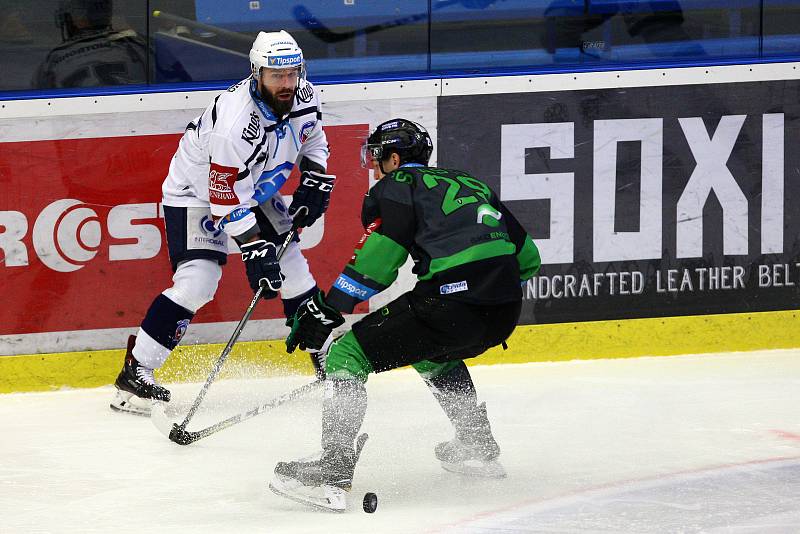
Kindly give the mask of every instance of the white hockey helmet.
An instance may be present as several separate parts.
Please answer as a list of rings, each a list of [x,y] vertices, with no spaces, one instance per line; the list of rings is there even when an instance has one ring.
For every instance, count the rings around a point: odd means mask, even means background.
[[[302,50],[292,36],[284,30],[276,32],[259,32],[249,54],[252,75],[257,78],[261,68],[279,69],[295,67],[300,67],[301,77],[305,76],[304,60]]]

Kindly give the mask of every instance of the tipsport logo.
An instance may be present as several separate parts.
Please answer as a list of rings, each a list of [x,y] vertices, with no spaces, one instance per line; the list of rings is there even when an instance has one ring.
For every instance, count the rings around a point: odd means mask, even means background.
[[[282,56],[272,56],[268,57],[268,66],[278,68],[299,66],[302,62],[302,56],[299,54],[292,54],[294,55]]]
[[[89,205],[77,199],[60,199],[46,206],[35,219],[31,235],[33,250],[41,262],[52,270],[65,273],[79,270],[95,258],[100,251],[105,236],[128,242],[123,244],[109,244],[107,249],[109,261],[148,259],[157,255],[161,248],[162,239],[159,227],[142,220],[160,218],[159,205],[155,203],[117,205],[111,208],[104,219]],[[0,211],[0,255],[4,267],[21,267],[30,265],[28,245],[22,240],[27,236],[30,227],[26,214],[16,211]]]

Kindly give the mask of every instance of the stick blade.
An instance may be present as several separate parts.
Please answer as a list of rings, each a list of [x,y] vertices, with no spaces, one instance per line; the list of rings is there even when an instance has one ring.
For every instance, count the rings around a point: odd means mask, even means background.
[[[166,413],[166,405],[162,402],[155,402],[152,407],[150,419],[158,431],[166,437],[169,438],[174,424],[169,418]]]
[[[166,404],[162,402],[155,402],[151,412],[151,420],[160,433],[166,437],[171,441],[180,445],[187,445],[199,439],[198,434],[194,432],[190,432],[169,417],[167,410]]]
[[[177,423],[173,423],[172,427],[168,436],[171,441],[180,445],[187,445],[192,443],[201,437],[198,433],[186,431],[184,428]]]

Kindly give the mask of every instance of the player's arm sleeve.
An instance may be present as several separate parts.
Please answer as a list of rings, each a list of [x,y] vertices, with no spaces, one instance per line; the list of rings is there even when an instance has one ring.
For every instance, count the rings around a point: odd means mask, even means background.
[[[520,250],[517,254],[517,258],[520,266],[520,280],[524,281],[529,279],[536,275],[540,269],[541,265],[541,260],[538,248],[530,236],[526,236],[524,243]]]
[[[521,281],[527,280],[537,274],[541,266],[541,260],[538,248],[533,240],[527,233],[524,228],[510,211],[504,204],[500,203],[500,210],[505,219],[510,239],[515,246],[517,259],[519,264]]]
[[[255,216],[248,207],[254,194],[254,185],[246,166],[242,155],[229,137],[212,131],[209,142],[210,164],[208,183],[211,214],[216,223],[227,234],[235,237],[240,241],[246,241],[259,232]]]
[[[390,188],[380,188],[384,192],[397,186],[408,189],[405,195],[401,189],[399,195],[390,193],[382,195],[378,191],[370,194],[379,195],[378,199],[368,197],[366,201],[373,202],[377,199],[377,216],[367,227],[363,237],[351,260],[336,280],[328,294],[327,302],[342,312],[350,313],[358,302],[365,301],[389,287],[396,279],[400,268],[406,261],[414,241],[415,225],[413,205],[410,201],[410,185],[392,182],[387,184]]]
[[[314,102],[316,109],[313,113],[313,115],[309,115],[309,120],[314,120],[315,124],[309,133],[298,154],[298,159],[301,163],[303,159],[307,159],[323,168],[323,173],[327,167],[327,163],[329,156],[329,147],[326,135],[323,126],[322,114],[320,104],[317,96],[315,92]]]

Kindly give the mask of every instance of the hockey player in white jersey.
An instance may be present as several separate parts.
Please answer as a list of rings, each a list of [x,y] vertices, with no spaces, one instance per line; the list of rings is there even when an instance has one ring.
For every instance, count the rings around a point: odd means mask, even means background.
[[[180,341],[196,312],[214,297],[228,253],[226,233],[239,244],[248,281],[254,291],[264,284],[263,298],[270,299],[280,294],[287,318],[293,316],[299,304],[319,290],[296,240],[289,245],[278,263],[276,249],[293,227],[309,227],[326,211],[336,176],[327,174],[328,146],[323,128],[319,100],[313,85],[305,79],[305,64],[301,50],[292,36],[285,31],[258,34],[250,53],[251,75],[217,96],[204,112],[187,126],[162,187],[169,256],[174,273],[172,285],[157,296],[146,313],[136,336],[130,336],[124,365],[115,383],[117,391],[111,403],[112,409],[148,415],[153,400],[169,401],[170,392],[154,380],[153,370],[161,367]],[[302,175],[290,206],[286,208],[280,191],[296,164]]]

